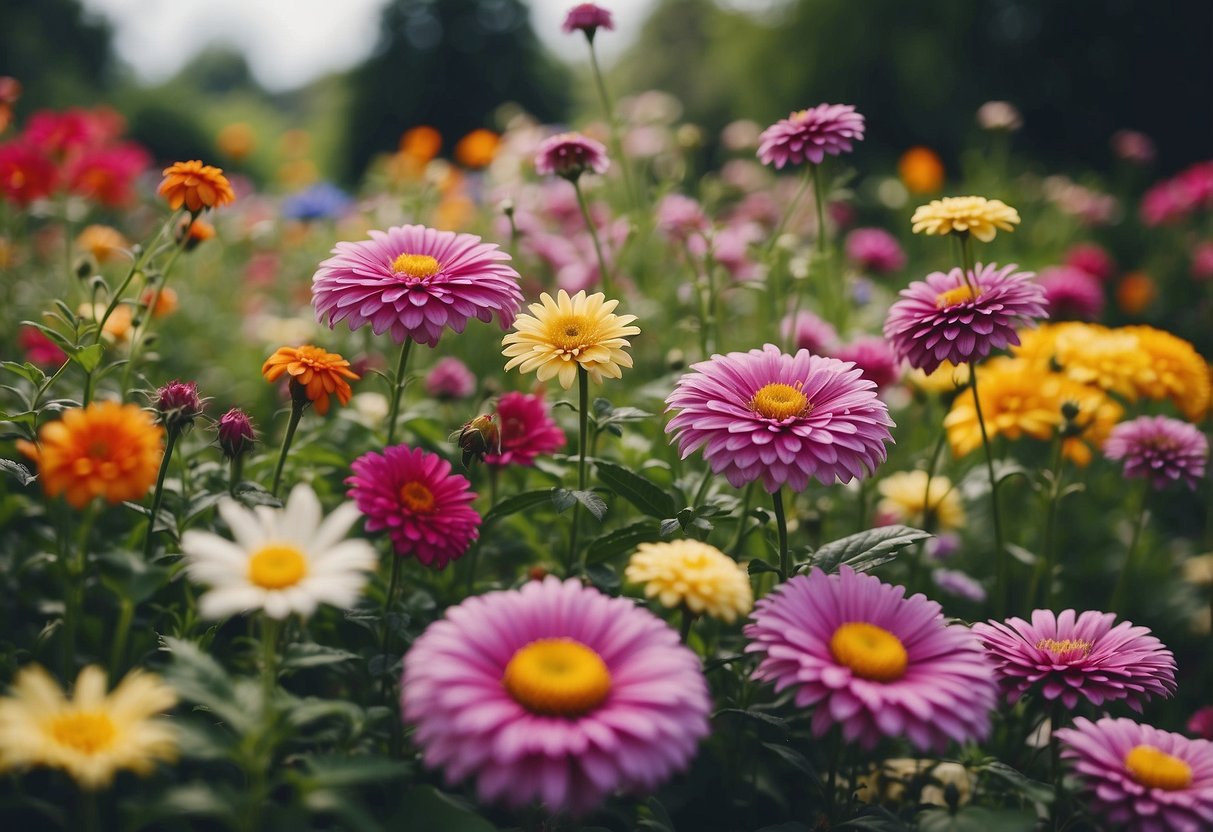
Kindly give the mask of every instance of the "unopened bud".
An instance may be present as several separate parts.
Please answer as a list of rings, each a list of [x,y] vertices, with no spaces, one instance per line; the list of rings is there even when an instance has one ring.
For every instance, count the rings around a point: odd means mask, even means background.
[[[491,414],[485,414],[476,417],[464,425],[458,436],[458,444],[462,451],[462,461],[465,468],[473,461],[483,461],[487,453],[500,454],[500,433],[498,427]]]
[[[225,457],[230,458],[236,458],[250,451],[256,439],[250,417],[238,408],[233,408],[220,417],[217,424],[218,438],[219,445]]]
[[[192,427],[195,419],[202,412],[203,402],[199,397],[196,382],[183,382],[175,380],[163,386],[157,390],[154,402],[155,408],[159,415],[159,420],[170,432],[187,431]]]

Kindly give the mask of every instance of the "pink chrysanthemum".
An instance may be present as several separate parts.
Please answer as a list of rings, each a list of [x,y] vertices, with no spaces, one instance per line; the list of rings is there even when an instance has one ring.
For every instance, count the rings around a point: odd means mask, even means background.
[[[537,151],[534,161],[536,172],[541,175],[555,174],[574,181],[583,173],[587,171],[602,175],[609,169],[610,163],[605,147],[601,143],[578,133],[569,132],[552,136],[542,142]]]
[[[466,398],[476,391],[476,378],[463,362],[454,356],[447,356],[442,358],[432,367],[425,380],[426,391],[432,397],[444,400],[456,400]]]
[[[1081,270],[1096,278],[1102,283],[1109,281],[1116,274],[1116,264],[1106,250],[1093,243],[1080,243],[1070,248],[1065,257],[1064,265]]]
[[[735,488],[760,479],[771,494],[786,484],[795,492],[805,489],[811,477],[826,485],[867,476],[886,458],[892,423],[885,404],[876,396],[874,384],[862,378],[861,371],[851,364],[799,350],[795,356],[782,354],[777,346],[767,344],[761,349],[713,356],[711,360],[694,364],[667,399],[668,410],[679,410],[665,430],[674,433],[683,459],[701,447],[713,472],[724,475]]]
[[[1164,416],[1143,416],[1115,425],[1104,445],[1104,454],[1108,459],[1124,461],[1124,475],[1131,478],[1147,477],[1156,489],[1161,489],[1174,482],[1182,482],[1194,490],[1198,480],[1204,476],[1209,450],[1208,440],[1198,428],[1186,422]]]
[[[852,231],[847,235],[845,242],[846,256],[862,270],[876,274],[884,274],[898,271],[906,265],[906,255],[896,238],[886,230],[879,228],[860,228]]]
[[[522,302],[518,273],[504,262],[511,258],[495,244],[481,242],[479,237],[411,225],[370,232],[370,241],[339,242],[313,277],[313,302],[318,320],[332,327],[346,319],[351,331],[369,322],[377,335],[387,330],[398,344],[408,338],[435,347],[445,327],[461,333],[471,317],[489,323],[495,314],[504,330],[511,326]]]
[[[1074,320],[1093,321],[1099,318],[1105,305],[1105,297],[1099,280],[1085,271],[1076,268],[1063,266],[1043,269],[1037,280],[1044,292],[1046,309],[1051,320]]]
[[[591,40],[598,27],[610,31],[615,29],[610,11],[592,3],[582,3],[570,9],[562,25],[562,31],[567,34],[580,30],[584,32]]]
[[[798,707],[816,706],[811,721],[816,737],[839,724],[845,741],[872,748],[882,736],[905,737],[918,749],[944,751],[949,741],[962,742],[986,737],[990,728],[989,714],[997,699],[997,689],[976,639],[963,626],[948,626],[938,605],[919,594],[905,599],[905,587],[890,585],[842,566],[838,575],[828,575],[815,567],[810,575],[792,578],[759,602],[745,634],[751,641],[745,651],[763,654],[754,678],[774,683],[777,692],[794,687]]]
[[[705,235],[710,231],[711,225],[700,203],[696,200],[678,193],[670,193],[662,198],[656,208],[656,222],[658,229],[675,241],[685,243],[694,238],[698,238],[701,244]]]
[[[1074,721],[1074,727],[1057,730],[1062,757],[1074,762],[1074,768],[1085,784],[1087,797],[1094,812],[1109,823],[1108,827],[1127,832],[1199,832],[1213,828],[1213,743],[1164,731],[1126,719],[1102,718],[1097,723],[1081,717]]]
[[[426,630],[405,657],[402,690],[403,719],[416,725],[415,738],[429,766],[443,769],[450,784],[474,776],[480,801],[516,806],[542,800],[550,812],[588,813],[615,790],[650,792],[688,764],[709,727],[710,698],[699,660],[663,621],[624,598],[610,598],[576,580],[550,578],[517,589],[467,598]]]
[[[803,349],[816,354],[832,354],[839,344],[839,336],[834,326],[809,310],[799,310],[794,316],[788,315],[781,322],[780,330],[783,338],[790,339],[793,348],[799,350]]]
[[[852,142],[864,139],[865,119],[850,105],[822,104],[812,108],[792,113],[789,117],[770,126],[761,135],[757,155],[761,162],[782,169],[786,164],[821,163],[826,155],[836,156],[853,149]]]
[[[885,339],[878,336],[861,336],[850,343],[834,349],[831,355],[840,360],[853,363],[861,370],[864,378],[872,382],[880,389],[890,386],[900,378],[901,372],[900,362]]]
[[[500,452],[485,455],[485,463],[490,465],[503,466],[512,465],[531,466],[538,456],[550,454],[564,446],[567,440],[564,433],[551,417],[550,409],[542,395],[508,392],[499,399],[496,410],[500,434]]]
[[[470,505],[477,495],[469,491],[469,483],[464,477],[451,473],[451,465],[439,456],[403,445],[385,447],[383,453],[368,452],[351,463],[353,475],[345,480],[350,489],[347,494],[367,518],[366,532],[387,531],[397,556],[413,556],[424,565],[440,570],[463,555],[477,538],[481,518]]]
[[[1087,610],[1078,616],[1072,608],[1055,615],[1051,610],[1034,610],[1031,622],[1015,617],[1003,622],[976,623],[972,628],[994,660],[1010,702],[1015,702],[1030,689],[1038,689],[1048,701],[1060,699],[1067,708],[1073,709],[1082,697],[1097,707],[1107,702],[1122,700],[1139,713],[1143,702],[1152,695],[1168,696],[1176,690],[1174,656],[1148,629],[1123,622],[1113,628],[1114,614]]]
[[[961,269],[955,268],[948,273],[936,272],[929,274],[924,281],[916,281],[900,293],[901,299],[890,308],[883,332],[898,354],[912,366],[929,374],[945,361],[955,364],[969,363],[986,357],[992,350],[1019,344],[1017,328],[1033,325],[1037,319],[1047,317],[1043,289],[1032,281],[1032,273],[1017,272],[1015,264],[999,268],[995,264],[983,265],[979,263],[970,275],[971,284],[964,279]]]

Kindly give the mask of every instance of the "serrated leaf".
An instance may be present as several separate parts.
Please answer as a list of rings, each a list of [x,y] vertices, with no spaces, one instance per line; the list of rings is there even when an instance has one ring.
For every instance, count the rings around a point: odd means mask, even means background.
[[[242,481],[235,486],[234,493],[235,498],[247,507],[266,506],[274,508],[280,508],[284,505],[282,500],[274,495],[257,483],[249,481]]]
[[[0,361],[0,367],[21,377],[34,384],[39,384],[45,380],[46,376],[41,369],[29,362],[21,363],[9,361]]]
[[[721,708],[712,714],[712,718],[724,714],[734,714],[758,721],[771,726],[779,728],[786,731],[788,728],[788,724],[786,720],[761,711],[736,708]]]
[[[826,573],[836,572],[841,565],[847,565],[859,572],[867,571],[893,559],[900,549],[930,537],[929,532],[902,525],[890,525],[863,531],[823,545],[817,549],[813,556],[813,565],[822,568]]]
[[[525,510],[545,504],[553,499],[553,489],[542,489],[519,493],[498,501],[486,514],[483,521],[484,525]]]
[[[599,461],[595,467],[599,481],[644,513],[657,519],[668,518],[675,515],[678,509],[674,499],[651,481],[644,477],[614,463]]]
[[[598,495],[592,491],[585,491],[578,490],[570,492],[578,503],[580,503],[601,523],[607,512],[607,503]]]
[[[36,480],[37,476],[30,471],[27,467],[20,463],[6,459],[0,459],[0,469],[14,478],[18,481],[20,485],[25,486]]]
[[[558,512],[562,513],[572,507],[577,503],[577,498],[574,496],[573,491],[565,488],[555,488],[550,491],[550,498],[552,503]]]
[[[633,550],[642,543],[657,541],[662,535],[652,521],[645,520],[610,532],[597,538],[590,543],[586,555],[587,563],[593,564]]]

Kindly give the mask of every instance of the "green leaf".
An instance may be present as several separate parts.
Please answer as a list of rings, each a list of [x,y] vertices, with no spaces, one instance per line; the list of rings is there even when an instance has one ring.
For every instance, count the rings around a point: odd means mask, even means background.
[[[194,643],[166,636],[161,638],[165,650],[171,654],[172,660],[164,674],[183,699],[199,704],[240,733],[245,734],[255,729],[261,711],[248,701],[247,691],[241,690],[213,657],[203,651]]]
[[[555,488],[550,491],[551,501],[558,512],[562,513],[575,505],[578,499],[573,495],[573,491],[565,488]]]
[[[157,800],[148,805],[140,807],[144,819],[141,827],[150,825],[159,820],[165,820],[183,815],[206,816],[231,820],[235,820],[235,810],[241,803],[229,788],[198,782],[168,788]]]
[[[94,371],[100,363],[103,356],[103,344],[97,343],[79,349],[69,354],[70,359],[78,364],[86,373],[90,373]]]
[[[854,830],[858,832],[907,832],[911,828],[885,808],[877,806],[867,806],[858,815],[840,824],[834,828],[838,830]]]
[[[819,778],[815,769],[810,761],[800,752],[786,744],[763,742],[762,746],[779,756],[784,762],[818,782]]]
[[[430,786],[418,786],[408,791],[385,828],[392,829],[441,830],[443,832],[498,832],[494,826],[455,798]]]
[[[545,504],[553,498],[553,489],[542,489],[519,493],[498,501],[484,517],[483,524],[487,525],[502,518]]]
[[[648,479],[614,463],[599,461],[595,467],[599,481],[644,513],[657,519],[673,517],[677,511],[677,506],[673,498]]]
[[[393,780],[407,776],[411,770],[411,766],[405,762],[371,755],[350,757],[344,756],[319,756],[302,758],[307,774],[325,787],[339,788],[373,782]]]
[[[779,573],[779,568],[763,560],[755,558],[749,561],[747,566],[748,574],[752,576],[764,573]]]
[[[339,663],[359,658],[357,654],[341,649],[313,643],[303,643],[297,642],[289,645],[281,665],[283,669],[299,669],[315,667]]]
[[[615,569],[608,564],[599,563],[588,566],[586,570],[586,576],[595,587],[607,594],[615,594],[621,586],[621,579]]]
[[[20,363],[9,361],[0,361],[0,367],[21,377],[34,384],[39,384],[47,378],[40,368],[28,362],[24,363]]]
[[[28,485],[38,478],[27,467],[20,463],[6,459],[0,459],[0,469],[13,477],[23,486]]]
[[[786,720],[764,712],[750,709],[732,708],[721,708],[712,715],[712,718],[724,714],[735,714],[764,723],[764,724],[776,727],[786,731],[788,728],[788,724]]]
[[[589,546],[587,552],[587,562],[591,564],[606,560],[623,553],[629,553],[642,543],[658,541],[661,535],[656,525],[650,520],[645,520],[617,529],[595,539]]]
[[[235,498],[247,507],[264,506],[275,508],[280,508],[284,505],[281,499],[275,496],[259,484],[251,481],[242,481],[235,486],[234,493]]]
[[[841,565],[847,565],[859,572],[867,571],[893,559],[898,550],[932,536],[928,532],[901,525],[890,525],[863,531],[826,544],[818,548],[813,557],[813,565],[821,568],[827,573],[836,572]]]
[[[607,513],[607,504],[601,497],[592,491],[587,491],[576,490],[570,492],[576,500],[582,504],[600,523]]]
[[[1049,784],[1031,779],[1016,769],[1003,762],[991,759],[978,769],[984,771],[1006,782],[1028,800],[1038,804],[1045,805],[1050,804],[1054,798],[1054,788]]]
[[[930,809],[917,815],[917,829],[921,832],[1019,832],[1035,828],[1036,822],[1035,814],[1028,810],[998,810],[977,806],[966,806],[953,814],[947,809]]]

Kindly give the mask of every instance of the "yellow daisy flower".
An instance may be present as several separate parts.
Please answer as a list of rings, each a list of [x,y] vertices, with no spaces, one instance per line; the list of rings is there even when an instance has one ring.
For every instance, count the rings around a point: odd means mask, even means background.
[[[1134,385],[1139,393],[1151,399],[1169,398],[1189,422],[1199,422],[1208,410],[1213,392],[1211,388],[1210,367],[1190,343],[1170,333],[1147,326],[1122,327],[1121,332],[1136,336],[1139,350],[1148,357],[1147,365],[1133,377]]]
[[[924,509],[928,495],[928,476],[926,471],[915,470],[894,473],[879,481],[878,490],[882,498],[877,505],[878,513],[896,522],[924,523]],[[929,480],[930,509],[940,530],[962,528],[967,520],[959,494],[947,476],[931,476]]]
[[[668,542],[641,544],[631,558],[625,572],[627,582],[644,586],[645,597],[656,598],[667,609],[684,605],[693,612],[731,623],[749,613],[753,606],[753,596],[747,571],[729,556],[712,546],[695,540],[680,540]]]
[[[40,765],[65,770],[84,789],[96,790],[108,786],[119,769],[128,769],[142,775],[150,772],[157,761],[172,761],[178,756],[175,731],[166,721],[152,718],[176,705],[177,694],[156,675],[136,670],[129,673],[107,697],[105,672],[95,664],[80,671],[72,699],[68,700],[56,682],[42,667],[30,666],[19,672],[12,686],[12,695],[0,700],[0,772]]]
[[[564,389],[569,389],[576,379],[578,368],[584,368],[593,381],[600,383],[604,377],[621,378],[621,367],[633,367],[632,359],[624,350],[630,346],[627,336],[639,334],[640,329],[632,324],[636,316],[612,314],[618,300],[606,300],[602,292],[587,296],[584,290],[571,297],[561,289],[555,301],[548,293],[541,294],[541,303],[530,305],[531,315],[520,314],[514,324],[515,331],[503,338],[503,355],[510,359],[505,366],[506,371],[518,366],[522,373],[535,371],[540,382],[556,378]]]
[[[953,233],[971,233],[973,237],[983,242],[989,242],[994,239],[999,229],[1010,232],[1021,221],[1017,211],[999,200],[991,200],[977,196],[946,197],[918,207],[911,219],[913,232],[931,235],[943,235]]]
[[[979,387],[982,409],[990,439],[1001,434],[1014,441],[1025,435],[1048,441],[1062,421],[1061,402],[1057,387],[1042,384],[1041,374],[1026,362],[1005,358],[987,361],[980,374]],[[968,388],[956,398],[944,422],[953,455],[960,458],[981,447],[982,439],[972,389]]]

